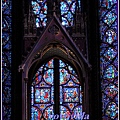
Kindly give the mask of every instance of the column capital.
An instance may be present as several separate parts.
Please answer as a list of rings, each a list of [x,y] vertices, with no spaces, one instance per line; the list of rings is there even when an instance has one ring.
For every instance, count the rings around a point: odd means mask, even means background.
[[[28,78],[24,78],[24,80],[27,84],[28,81]]]

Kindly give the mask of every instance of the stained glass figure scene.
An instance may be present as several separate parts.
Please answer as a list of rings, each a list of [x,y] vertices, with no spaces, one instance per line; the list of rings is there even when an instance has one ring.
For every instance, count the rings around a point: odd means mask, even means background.
[[[41,89],[40,88],[36,88],[35,91],[35,103],[49,103],[50,101],[50,89],[49,88],[45,88]]]
[[[118,46],[117,29],[117,0],[100,0],[100,7],[99,11],[100,19],[100,30],[101,38],[100,53],[100,57],[101,65],[100,63],[101,73],[101,86],[103,94],[102,95],[102,104],[103,102],[102,109],[103,114],[102,118],[103,120],[107,120],[111,119],[118,120],[118,63]]]
[[[47,4],[46,0],[36,0],[31,2],[33,11],[36,17],[36,27],[41,27],[46,26],[47,18],[47,11],[48,7],[47,9]]]
[[[31,85],[31,120],[38,120],[44,118],[48,120],[52,120],[55,118],[51,116],[54,116],[54,108],[56,104],[55,103],[54,92],[55,88],[54,83],[55,79],[54,78],[54,74],[56,74],[56,70],[54,69],[55,63],[55,59],[51,59],[51,60],[41,66],[37,71],[33,78],[33,81]],[[58,89],[60,90],[59,99],[60,97],[58,105],[60,105],[60,110],[59,108],[60,114],[60,120],[68,120],[75,116],[77,114],[81,115],[82,111],[82,89],[80,83],[80,82],[78,79],[78,77],[74,69],[69,65],[61,60],[59,60],[59,68],[58,66],[59,71],[59,75],[58,80],[59,84]]]

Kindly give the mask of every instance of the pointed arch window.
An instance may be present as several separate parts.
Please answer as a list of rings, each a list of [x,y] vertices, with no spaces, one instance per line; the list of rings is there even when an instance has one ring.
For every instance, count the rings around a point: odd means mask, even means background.
[[[46,1],[48,0],[34,0],[36,1],[31,1],[33,12],[35,13],[36,17],[36,27],[39,27],[46,26],[47,18],[47,2]]]
[[[36,119],[38,120],[43,118],[51,120],[54,118],[53,115],[58,114],[60,118],[60,119],[64,119],[68,120],[73,118],[76,114],[79,115],[82,113],[82,89],[81,84],[79,80],[76,72],[72,66],[71,66],[67,63],[59,59],[55,58],[54,58],[43,64],[37,71],[33,78],[31,85],[31,120]]]
[[[79,8],[80,6],[80,0],[61,0],[60,5],[61,14],[62,24],[63,26],[68,27],[73,26],[74,22],[75,17],[74,19],[74,17],[76,9],[77,4],[76,6],[77,3]]]
[[[77,6],[79,8],[81,7],[81,3],[80,0],[61,0],[60,3],[60,7],[61,15],[62,25],[66,27],[73,26],[74,22],[75,17],[74,19],[74,17]],[[41,27],[46,26],[47,20],[47,13],[48,11],[47,0],[34,0],[36,1],[31,1],[32,9],[36,17],[36,27]]]

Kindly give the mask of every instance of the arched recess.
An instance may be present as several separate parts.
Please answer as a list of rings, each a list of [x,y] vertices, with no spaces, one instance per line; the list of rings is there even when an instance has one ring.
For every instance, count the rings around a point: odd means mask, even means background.
[[[49,60],[54,59],[60,60],[66,63],[72,67],[75,71],[77,75],[77,79],[79,80],[81,87],[83,95],[82,100],[82,111],[86,113],[87,114],[89,114],[89,79],[88,81],[89,75],[90,70],[89,72],[87,65],[85,65],[84,61],[82,61],[78,55],[72,50],[64,45],[58,42],[54,41],[46,45],[42,50],[43,51],[37,51],[35,55],[34,53],[34,57],[33,57],[29,60],[32,61],[31,64],[23,64],[24,70],[23,68],[22,77],[22,118],[23,120],[27,120],[31,119],[30,116],[31,118],[30,112],[31,106],[30,102],[31,98],[31,87],[32,79],[36,73],[37,71],[40,67],[41,66],[49,61]],[[57,112],[53,114],[58,114],[58,112]],[[59,81],[58,82],[59,84]]]

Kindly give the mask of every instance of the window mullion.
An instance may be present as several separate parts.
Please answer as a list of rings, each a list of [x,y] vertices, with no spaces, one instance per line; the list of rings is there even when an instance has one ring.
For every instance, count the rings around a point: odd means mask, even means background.
[[[55,58],[54,61],[54,102],[55,100],[54,108],[54,112],[55,116],[57,113],[59,115],[60,114],[59,109],[60,111],[59,106],[59,93],[60,95],[59,90],[59,60]]]

